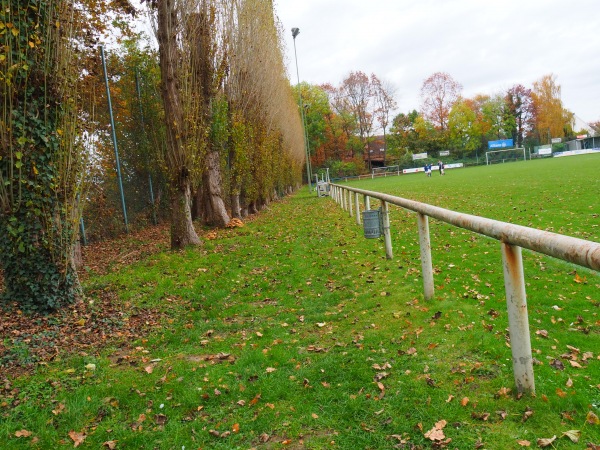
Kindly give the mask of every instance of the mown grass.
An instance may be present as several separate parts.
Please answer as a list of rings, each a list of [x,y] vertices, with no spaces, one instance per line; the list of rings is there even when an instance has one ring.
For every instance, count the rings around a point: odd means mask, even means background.
[[[535,448],[537,439],[558,436],[554,448],[577,449],[600,444],[600,425],[592,423],[600,413],[600,278],[597,273],[524,251],[537,394],[517,397],[513,382],[499,243],[434,221],[430,223],[436,287],[435,300],[423,301],[415,215],[394,209],[391,215],[395,259],[386,261],[382,241],[362,239],[362,230],[331,199],[318,199],[303,192],[277,204],[242,228],[221,231],[201,249],[159,253],[105,276],[92,276],[86,283],[87,292],[117,291],[126,321],[141,308],[158,308],[168,313],[168,319],[144,339],[121,348],[108,348],[43,365],[34,375],[15,380],[12,398],[0,399],[0,435],[6,448],[73,448],[72,431],[85,435],[80,448],[102,447],[175,449],[324,448],[356,449],[431,448],[435,444],[424,436],[438,421],[445,420],[446,448],[517,449],[525,439]],[[417,175],[365,181],[353,185],[437,204],[453,209],[599,241],[599,156],[587,156],[448,171],[446,177]],[[581,438],[577,444],[560,435],[567,430],[580,430]],[[15,437],[20,429],[33,433],[29,437]]]

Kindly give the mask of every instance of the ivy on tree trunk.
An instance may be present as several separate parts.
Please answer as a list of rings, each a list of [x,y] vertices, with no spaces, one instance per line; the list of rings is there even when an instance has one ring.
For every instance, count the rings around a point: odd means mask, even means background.
[[[81,293],[73,258],[78,219],[75,187],[70,183],[75,177],[72,172],[77,163],[71,159],[74,123],[74,99],[68,97],[69,70],[68,27],[61,19],[60,12],[69,6],[68,2],[40,0],[1,0],[0,22],[12,25],[10,31],[2,34],[0,39],[5,49],[0,64],[0,69],[5,75],[0,82],[0,91],[4,100],[0,110],[0,233],[0,265],[4,273],[6,289],[2,298],[5,304],[17,304],[20,309],[48,311],[75,301]]]

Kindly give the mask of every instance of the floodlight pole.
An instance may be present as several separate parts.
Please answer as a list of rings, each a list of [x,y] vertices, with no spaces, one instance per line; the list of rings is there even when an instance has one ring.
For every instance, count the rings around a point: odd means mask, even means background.
[[[309,192],[312,191],[310,164],[309,147],[308,138],[305,119],[304,108],[300,84],[298,65],[296,47],[295,40],[297,36],[300,32],[299,28],[292,28],[292,33],[294,45],[295,63],[296,63],[297,77],[298,82],[297,84],[300,101],[300,109],[302,121],[303,129],[303,134],[306,157],[306,163],[307,177],[309,189]]]

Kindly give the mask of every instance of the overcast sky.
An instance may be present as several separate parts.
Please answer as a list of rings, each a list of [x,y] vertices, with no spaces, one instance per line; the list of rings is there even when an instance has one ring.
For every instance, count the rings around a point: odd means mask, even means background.
[[[330,83],[337,86],[350,71],[362,71],[369,75],[373,73],[395,86],[400,113],[420,108],[419,92],[424,79],[439,71],[446,72],[463,85],[463,96],[470,97],[480,93],[490,95],[501,92],[516,84],[531,88],[534,81],[551,72],[561,87],[563,105],[585,122],[600,121],[600,0],[282,0],[276,0],[275,9],[285,31],[288,71],[293,83],[297,82],[291,27],[298,27],[301,33],[296,39],[300,80],[315,84]]]

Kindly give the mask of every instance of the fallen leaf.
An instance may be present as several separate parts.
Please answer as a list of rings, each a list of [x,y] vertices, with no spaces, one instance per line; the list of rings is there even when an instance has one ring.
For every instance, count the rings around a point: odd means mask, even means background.
[[[54,415],[58,415],[64,411],[65,407],[66,406],[62,403],[59,403],[57,407],[56,408],[52,410],[52,412]]]
[[[240,427],[239,423],[235,423],[232,427],[232,431],[235,433],[238,433],[240,429]]]
[[[534,411],[529,408],[527,408],[522,417],[522,422],[526,422],[534,413]]]
[[[565,436],[569,438],[573,443],[577,443],[579,440],[581,436],[581,431],[579,430],[571,430],[564,432],[561,436],[561,437]]]
[[[74,441],[74,447],[77,447],[83,443],[87,436],[83,433],[79,433],[74,431],[70,431],[68,434],[70,438]]]
[[[319,417],[317,414],[313,413],[312,412],[311,417],[314,419],[318,419]]]
[[[268,373],[272,373],[276,371],[277,370],[276,368],[268,367],[267,369],[266,367],[266,372]]]
[[[443,430],[434,427],[425,434],[425,437],[431,440],[432,441],[441,441],[445,439],[445,436]]]
[[[450,394],[447,399],[446,402],[447,403],[451,402],[454,398],[454,396]]]
[[[538,330],[536,331],[536,335],[538,335],[544,337],[544,338],[548,338],[548,331],[544,330]]]
[[[153,373],[154,365],[152,364],[150,365],[149,365],[144,368],[145,372],[149,373],[147,374],[151,374]]]
[[[582,367],[578,362],[571,360],[569,360],[570,365],[573,367],[578,368],[582,368]]]
[[[569,378],[566,383],[566,387],[570,387],[569,388],[573,386],[573,380],[570,378]]]
[[[156,414],[154,418],[157,425],[164,425],[167,423],[168,419],[166,415],[162,414]]]
[[[525,447],[529,447],[531,444],[531,442],[527,440],[521,440],[517,441],[518,444]]]
[[[564,370],[564,364],[559,359],[555,359],[550,363],[550,367],[551,366],[558,370]]]
[[[447,421],[445,420],[441,420],[435,423],[435,427],[439,429],[443,429],[447,424]]]
[[[28,431],[29,430],[22,429],[22,430],[15,432],[15,437],[28,437],[32,435],[32,432]]]
[[[574,281],[574,282],[579,284],[586,283],[586,277],[581,278],[578,274],[575,274]]]
[[[118,440],[113,440],[111,441],[107,441],[102,444],[102,446],[108,448],[109,450],[113,450],[116,449]]]
[[[552,444],[556,439],[557,438],[555,434],[552,438],[546,438],[538,439],[537,441],[537,445],[540,447],[546,447],[552,445]]]
[[[469,402],[469,398],[468,397],[464,397],[461,401],[461,403],[460,401],[461,406],[465,407]]]
[[[600,420],[596,414],[589,410],[586,416],[586,422],[592,425],[600,425]]]
[[[510,394],[511,390],[510,388],[503,387],[496,393],[496,397],[498,398],[502,397],[504,398],[508,398],[509,394]]]

